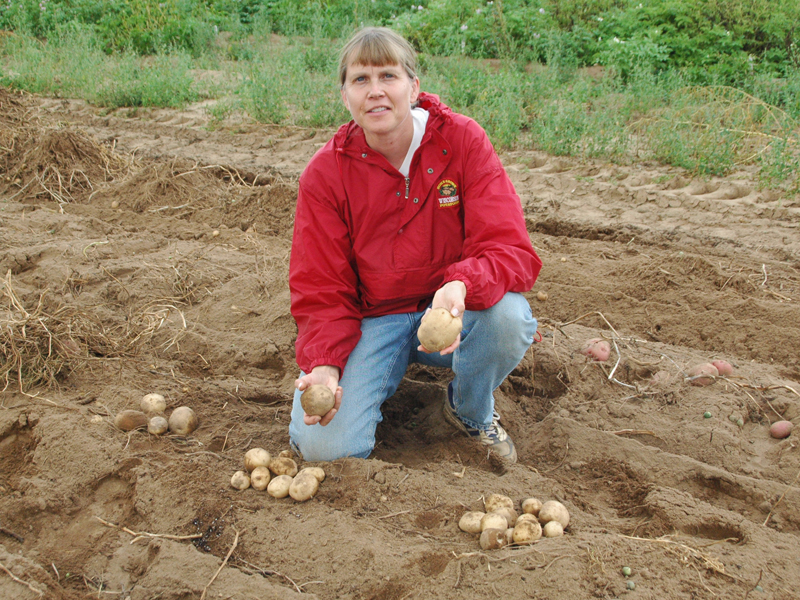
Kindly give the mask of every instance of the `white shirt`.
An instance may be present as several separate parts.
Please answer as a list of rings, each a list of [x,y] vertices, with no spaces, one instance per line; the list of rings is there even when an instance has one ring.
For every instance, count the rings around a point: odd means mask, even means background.
[[[420,108],[415,108],[411,110],[414,131],[410,147],[401,166],[398,168],[404,177],[408,177],[411,162],[416,149],[419,148],[422,138],[424,134],[429,114],[427,110]]]

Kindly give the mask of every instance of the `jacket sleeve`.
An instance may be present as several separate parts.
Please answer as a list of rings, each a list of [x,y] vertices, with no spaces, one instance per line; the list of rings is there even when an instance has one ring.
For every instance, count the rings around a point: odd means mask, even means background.
[[[357,275],[353,266],[352,245],[348,229],[331,198],[317,198],[308,190],[312,186],[301,176],[299,188],[289,272],[289,283],[291,295],[291,312],[297,323],[296,358],[299,367],[308,374],[317,365],[334,365],[343,371],[348,358],[361,336],[361,323],[357,287]],[[324,183],[317,182],[312,189],[325,191],[329,189]]]
[[[464,282],[467,289],[466,306],[467,310],[483,310],[494,305],[508,292],[525,292],[532,288],[543,264],[532,246],[525,222],[520,200],[501,162],[483,129],[471,119],[467,124],[468,132],[465,141],[463,200],[465,239],[461,260],[449,266],[445,272],[444,283],[458,279]]]

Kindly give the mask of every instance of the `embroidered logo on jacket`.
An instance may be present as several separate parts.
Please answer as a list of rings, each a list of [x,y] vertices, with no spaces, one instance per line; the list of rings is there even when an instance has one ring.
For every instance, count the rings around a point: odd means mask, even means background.
[[[446,179],[440,182],[437,186],[438,194],[439,208],[443,208],[457,206],[459,203],[459,199],[457,185],[452,180]]]

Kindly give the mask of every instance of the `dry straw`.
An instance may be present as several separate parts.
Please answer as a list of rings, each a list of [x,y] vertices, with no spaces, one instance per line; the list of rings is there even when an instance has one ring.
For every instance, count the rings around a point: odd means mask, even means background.
[[[14,287],[10,270],[0,284],[0,381],[3,391],[15,384],[22,393],[36,386],[56,387],[59,380],[87,361],[134,356],[143,342],[152,338],[153,333],[163,324],[165,311],[150,307],[122,325],[108,327],[94,316],[75,307],[59,305],[49,299],[49,290],[44,290],[31,299],[25,300]]]

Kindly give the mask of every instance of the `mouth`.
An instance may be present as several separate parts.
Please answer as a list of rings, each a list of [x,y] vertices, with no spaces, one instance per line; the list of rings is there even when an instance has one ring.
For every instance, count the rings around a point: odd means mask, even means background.
[[[387,107],[376,107],[376,108],[366,111],[370,114],[376,114],[384,112],[389,110],[389,108]]]

